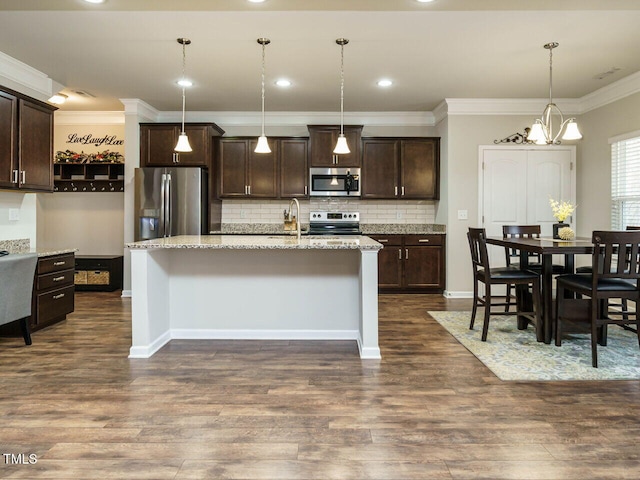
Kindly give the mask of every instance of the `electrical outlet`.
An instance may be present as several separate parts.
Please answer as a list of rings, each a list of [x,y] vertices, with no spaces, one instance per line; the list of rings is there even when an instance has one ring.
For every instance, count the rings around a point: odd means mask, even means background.
[[[240,216],[241,218],[245,218],[247,217],[247,213],[246,210],[241,210],[240,212]]]
[[[468,220],[468,211],[466,210],[458,210],[457,212],[457,216],[458,220]]]
[[[18,209],[10,208],[9,211],[9,221],[19,221],[20,219],[20,210]]]
[[[396,215],[396,219],[398,220],[402,220],[403,216],[402,212],[401,211],[397,211]]]

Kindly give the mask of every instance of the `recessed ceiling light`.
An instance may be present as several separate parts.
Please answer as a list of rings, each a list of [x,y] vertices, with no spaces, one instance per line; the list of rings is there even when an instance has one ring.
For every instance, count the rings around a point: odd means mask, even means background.
[[[191,81],[187,79],[182,79],[178,81],[177,80],[177,84],[182,87],[190,87],[193,85],[192,81]]]
[[[291,86],[291,81],[290,81],[287,79],[280,79],[276,81],[276,85],[280,86],[281,87],[287,87]]]
[[[247,0],[251,3],[262,3],[266,0]]]
[[[58,105],[64,104],[68,97],[68,96],[59,92],[48,99],[49,102]]]
[[[391,80],[387,79],[382,79],[377,82],[377,84],[378,86],[383,87],[388,87],[392,85],[393,83]]]
[[[416,0],[420,3],[430,3],[434,1],[435,0]]]
[[[104,3],[105,0],[85,0],[86,2],[96,4]]]

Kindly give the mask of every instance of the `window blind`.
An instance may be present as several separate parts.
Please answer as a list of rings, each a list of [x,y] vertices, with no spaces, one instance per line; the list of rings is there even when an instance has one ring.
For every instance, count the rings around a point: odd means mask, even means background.
[[[623,230],[628,226],[640,226],[640,132],[635,132],[636,136],[630,138],[618,137],[611,142],[611,177],[612,181],[611,190],[612,205],[611,218],[611,227],[615,230]]]

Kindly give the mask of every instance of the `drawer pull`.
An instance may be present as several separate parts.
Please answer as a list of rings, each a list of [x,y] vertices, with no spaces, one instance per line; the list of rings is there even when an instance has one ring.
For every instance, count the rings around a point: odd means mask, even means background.
[[[60,299],[66,296],[65,295],[64,293],[60,293],[62,294],[54,295],[52,298],[55,300]]]
[[[57,282],[62,281],[65,279],[65,276],[59,276],[61,277],[56,277],[52,279],[53,282]]]
[[[56,266],[61,266],[66,265],[66,261],[57,261],[59,262],[54,262],[53,265]]]
[[[419,239],[418,242],[421,243],[429,243],[430,241],[430,239]]]
[[[378,239],[377,241],[380,243],[387,243],[388,241],[388,239]]]

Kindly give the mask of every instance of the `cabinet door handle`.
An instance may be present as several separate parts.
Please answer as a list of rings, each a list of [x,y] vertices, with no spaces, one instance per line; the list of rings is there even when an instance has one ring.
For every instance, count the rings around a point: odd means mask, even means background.
[[[24,170],[22,171],[21,172],[21,183],[24,184],[26,183],[26,171]]]
[[[53,282],[57,282],[62,281],[66,278],[63,276],[59,276],[61,277],[56,277],[52,279]]]
[[[18,182],[18,175],[19,173],[17,169],[12,171],[13,174],[12,183],[17,184]]]
[[[308,187],[306,184],[304,187],[304,195],[307,195]]]
[[[55,300],[63,298],[65,295],[64,293],[60,293],[62,294],[54,295],[52,298]]]
[[[55,266],[59,266],[66,265],[66,261],[57,261],[59,262],[54,262],[53,265]]]
[[[251,185],[250,185],[246,188],[248,188],[248,194],[251,195]]]
[[[408,260],[409,256],[409,250],[407,247],[405,250],[405,259]]]
[[[388,241],[388,239],[378,239],[377,241],[380,243],[387,243]]]
[[[429,243],[430,241],[430,239],[419,239],[418,242],[421,243]]]
[[[401,196],[404,196],[405,194],[405,188],[403,185],[401,188]]]
[[[402,260],[402,251],[401,247],[398,251],[398,254],[399,260]]]
[[[394,188],[394,195],[397,196],[398,194],[398,188],[396,185]]]

